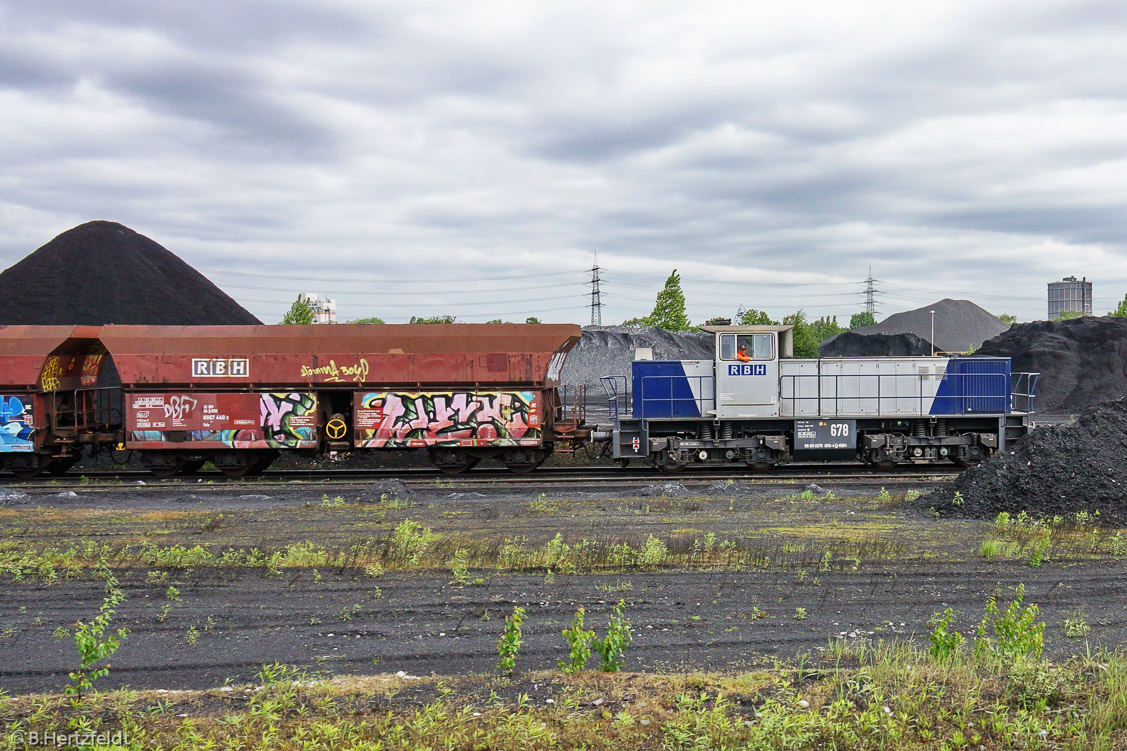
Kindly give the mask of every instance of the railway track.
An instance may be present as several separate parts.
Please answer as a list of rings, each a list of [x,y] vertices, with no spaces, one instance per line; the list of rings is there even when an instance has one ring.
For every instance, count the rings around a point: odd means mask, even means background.
[[[803,482],[829,482],[861,485],[941,482],[955,477],[961,470],[952,466],[914,466],[880,469],[857,465],[793,465],[768,471],[720,470],[713,468],[689,468],[679,473],[664,473],[648,468],[584,467],[561,467],[543,468],[526,475],[511,473],[503,469],[477,469],[461,475],[448,475],[431,468],[357,469],[303,469],[273,470],[254,478],[231,478],[217,472],[158,479],[144,470],[104,470],[29,480],[0,476],[0,486],[26,490],[72,489],[78,487],[93,491],[110,490],[212,486],[234,488],[258,488],[285,485],[299,485],[343,487],[388,480],[398,480],[409,486],[428,485],[447,488],[486,486],[605,486],[608,482],[620,486],[643,485],[671,482],[694,485],[702,483],[729,481],[756,484],[789,484]]]

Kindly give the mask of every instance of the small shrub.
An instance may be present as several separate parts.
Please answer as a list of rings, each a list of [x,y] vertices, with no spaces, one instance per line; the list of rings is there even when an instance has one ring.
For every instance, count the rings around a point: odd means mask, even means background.
[[[632,639],[632,633],[630,620],[624,618],[625,602],[621,599],[614,609],[608,625],[606,636],[602,640],[594,639],[593,644],[594,648],[601,658],[600,670],[607,672],[617,672],[621,670],[624,660],[625,651]]]
[[[1043,650],[1043,634],[1045,623],[1036,621],[1038,607],[1034,604],[1023,607],[1024,585],[1019,583],[1015,588],[1013,599],[1002,612],[997,603],[997,596],[993,595],[988,599],[984,616],[976,630],[975,651],[976,656],[993,656],[1002,661],[1011,662],[1029,657],[1040,658]]]
[[[935,613],[929,621],[932,630],[929,636],[930,645],[929,652],[934,659],[943,662],[949,661],[961,651],[966,641],[965,637],[959,632],[951,627],[957,615],[950,607],[941,613]]]
[[[523,608],[515,606],[511,615],[506,618],[504,631],[498,645],[498,651],[500,658],[497,670],[503,675],[511,675],[515,668],[515,659],[522,644],[522,633],[521,629],[524,619],[525,612]]]
[[[569,644],[569,654],[568,659],[559,663],[560,668],[569,673],[577,672],[584,669],[592,651],[592,644],[595,639],[594,630],[584,630],[584,608],[580,607],[575,614],[571,627],[563,629],[562,634]]]
[[[66,695],[76,695],[80,700],[83,691],[92,689],[94,681],[108,674],[110,666],[108,663],[96,668],[95,664],[112,656],[129,633],[128,629],[122,628],[105,637],[106,631],[114,614],[114,610],[125,598],[116,578],[107,575],[103,602],[98,615],[88,622],[77,621],[74,636],[75,645],[80,659],[79,669],[68,673],[71,683],[65,689]]]

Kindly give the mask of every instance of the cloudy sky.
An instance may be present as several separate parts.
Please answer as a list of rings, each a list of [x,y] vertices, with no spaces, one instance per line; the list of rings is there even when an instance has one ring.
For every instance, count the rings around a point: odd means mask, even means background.
[[[1093,278],[1096,313],[1111,309],[1127,292],[1127,12],[1122,0],[885,2],[618,2],[291,0],[0,1],[0,268],[6,268],[66,229],[96,218],[120,222],[160,243],[197,268],[266,322],[276,322],[302,290],[336,297],[341,318],[452,314],[463,320],[589,321],[590,266],[601,266],[604,324],[648,313],[667,274],[678,268],[694,321],[752,306],[779,316],[802,307],[811,317],[860,311],[870,266],[885,315],[949,297],[970,298],[989,310],[1028,320],[1045,317],[1046,282],[1069,275]]]

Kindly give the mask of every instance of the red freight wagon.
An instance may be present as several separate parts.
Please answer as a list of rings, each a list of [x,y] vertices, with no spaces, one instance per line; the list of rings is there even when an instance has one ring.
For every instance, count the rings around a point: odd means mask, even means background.
[[[105,351],[97,338],[99,326],[0,326],[0,466],[20,476],[29,477],[44,472],[61,473],[74,464],[85,446],[96,442],[100,434],[106,442],[112,441],[120,413],[116,390],[105,388],[101,380]]]
[[[564,356],[578,341],[582,330],[576,325],[456,324],[448,325],[225,326],[208,327],[104,326],[99,336],[120,377],[125,401],[125,446],[141,451],[143,462],[160,475],[190,469],[209,459],[225,472],[236,475],[260,470],[282,450],[316,451],[427,448],[434,462],[446,472],[463,472],[484,458],[497,458],[516,471],[529,470],[542,462],[560,440],[574,438],[579,418],[564,426],[557,387]]]

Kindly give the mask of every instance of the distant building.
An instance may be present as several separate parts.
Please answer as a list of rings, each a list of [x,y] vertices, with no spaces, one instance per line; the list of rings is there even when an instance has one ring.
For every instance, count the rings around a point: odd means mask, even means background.
[[[1093,310],[1092,293],[1092,283],[1087,281],[1086,277],[1078,281],[1073,275],[1060,281],[1048,283],[1048,316],[1050,320],[1066,312],[1078,312],[1084,315],[1092,315]]]
[[[314,323],[319,324],[333,324],[337,323],[335,299],[327,298],[322,299],[317,293],[301,293],[298,298],[303,300],[309,305],[314,317]]]

